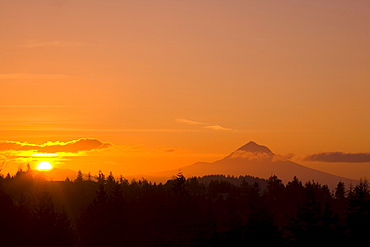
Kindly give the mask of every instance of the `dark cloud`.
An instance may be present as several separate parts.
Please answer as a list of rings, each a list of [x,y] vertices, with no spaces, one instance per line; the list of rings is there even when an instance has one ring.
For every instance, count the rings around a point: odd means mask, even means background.
[[[107,148],[113,144],[108,143],[104,143],[98,139],[90,138],[81,138],[83,139],[74,140],[66,142],[58,142],[60,141],[53,142],[49,142],[42,144],[34,144],[23,142],[25,143],[13,141],[0,142],[0,151],[9,150],[17,151],[32,150],[39,152],[47,153],[66,152],[71,152],[75,153],[81,151],[89,151]]]
[[[304,158],[305,161],[313,161],[332,162],[350,162],[357,163],[370,162],[370,153],[353,153],[333,152],[324,152],[326,153],[321,153],[309,155]]]

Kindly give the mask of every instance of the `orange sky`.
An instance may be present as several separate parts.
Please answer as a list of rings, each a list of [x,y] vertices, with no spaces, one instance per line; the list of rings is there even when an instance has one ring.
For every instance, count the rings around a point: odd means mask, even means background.
[[[370,5],[369,1],[331,0],[201,1],[197,0],[179,1],[123,1],[21,0],[17,1],[3,0],[0,4],[0,140],[35,144],[42,144],[48,141],[68,142],[88,137],[112,144],[111,148],[71,155],[78,158],[58,161],[58,166],[93,171],[101,169],[125,174],[176,168],[198,161],[213,161],[226,155],[251,140],[268,146],[276,153],[284,154],[293,153],[298,157],[321,152],[346,152],[358,153],[369,152],[370,142]],[[367,172],[369,164],[315,164],[308,165],[344,174],[352,171],[354,177]]]

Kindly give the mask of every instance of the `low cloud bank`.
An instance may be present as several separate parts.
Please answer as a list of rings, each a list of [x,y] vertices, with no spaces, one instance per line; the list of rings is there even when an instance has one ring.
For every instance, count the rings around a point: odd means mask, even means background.
[[[53,142],[50,141],[43,144],[35,144],[24,142],[10,141],[0,142],[0,151],[6,151],[10,150],[14,151],[35,150],[33,151],[48,153],[65,152],[69,152],[76,153],[80,151],[89,151],[107,148],[113,144],[103,142],[97,139],[91,138],[81,138],[81,139],[64,142],[57,141]]]
[[[361,163],[370,162],[370,153],[353,153],[333,152],[323,152],[325,153],[321,153],[309,155],[304,158],[304,161],[312,161],[331,162],[338,162]]]

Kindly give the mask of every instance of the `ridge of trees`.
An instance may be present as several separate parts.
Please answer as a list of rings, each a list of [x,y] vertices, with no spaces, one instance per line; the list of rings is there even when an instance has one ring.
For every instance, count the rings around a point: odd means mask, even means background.
[[[316,243],[337,245],[363,243],[370,232],[370,189],[367,179],[361,179],[360,183],[347,189],[343,182],[339,182],[336,188],[331,192],[327,186],[311,181],[303,184],[296,176],[285,185],[277,176],[272,176],[267,180],[246,176],[237,177],[220,175],[187,178],[180,172],[165,183],[153,183],[144,179],[128,181],[123,177],[114,177],[112,173],[107,176],[100,171],[97,176],[84,175],[80,170],[76,179],[72,181],[68,178],[64,181],[48,181],[39,173],[29,170],[19,171],[13,176],[0,176],[0,243],[5,246],[175,246],[235,246],[253,244],[283,246],[311,246]]]

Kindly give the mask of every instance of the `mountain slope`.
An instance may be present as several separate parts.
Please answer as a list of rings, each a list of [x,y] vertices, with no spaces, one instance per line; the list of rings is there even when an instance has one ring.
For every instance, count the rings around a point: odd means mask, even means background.
[[[276,175],[286,183],[292,180],[295,176],[303,182],[311,181],[313,180],[322,184],[327,184],[330,188],[334,188],[340,180],[348,185],[357,183],[358,181],[333,175],[328,173],[309,168],[293,162],[273,153],[271,150],[264,146],[259,145],[254,142],[249,142],[229,155],[222,159],[211,163],[199,162],[189,166],[183,167],[180,169],[185,176],[202,176],[212,174],[235,175],[233,176],[249,175],[262,178],[268,178],[273,175]],[[174,175],[180,170],[174,170],[166,172],[158,173],[151,175],[168,176]]]

